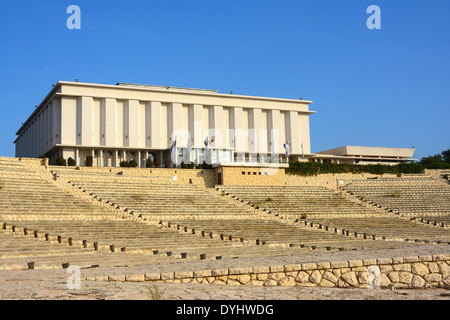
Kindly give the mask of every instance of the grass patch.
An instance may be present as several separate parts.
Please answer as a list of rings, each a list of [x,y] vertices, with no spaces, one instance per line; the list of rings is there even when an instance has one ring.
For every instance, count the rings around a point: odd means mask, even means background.
[[[389,194],[388,193],[387,197],[396,198],[397,198],[401,196],[398,192],[394,192]]]
[[[152,287],[147,287],[148,293],[147,297],[148,296],[150,300],[162,300],[162,298],[164,294],[166,289],[162,290],[157,286],[155,285],[150,286]]]
[[[146,201],[147,199],[145,196],[141,195],[134,195],[131,197],[135,200],[140,201]]]

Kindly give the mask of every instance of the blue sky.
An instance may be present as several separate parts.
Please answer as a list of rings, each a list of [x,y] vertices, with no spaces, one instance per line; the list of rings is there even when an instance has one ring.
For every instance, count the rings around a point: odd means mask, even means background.
[[[450,21],[450,0],[376,0],[314,1],[286,0],[272,1],[228,0],[152,1],[145,0],[113,1],[56,0],[24,1],[0,1],[0,106],[2,113],[0,121],[0,156],[14,156],[15,133],[51,89],[51,85],[60,80],[112,84],[126,82],[212,89],[225,93],[232,91],[236,94],[313,100],[311,109],[318,112],[310,118],[312,153],[344,145],[400,147],[416,147],[416,159],[450,149]],[[81,12],[81,30],[69,30],[66,25],[68,5],[79,5]],[[381,12],[381,30],[369,30],[366,25],[368,5],[379,5]]]

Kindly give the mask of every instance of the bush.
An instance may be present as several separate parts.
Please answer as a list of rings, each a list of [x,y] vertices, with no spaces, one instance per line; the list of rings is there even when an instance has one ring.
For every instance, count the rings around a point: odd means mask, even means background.
[[[289,168],[286,169],[286,173],[291,174],[305,176],[313,176],[326,173],[354,173],[352,174],[368,173],[380,175],[388,173],[390,174],[411,173],[423,173],[424,166],[418,163],[404,163],[396,165],[371,164],[369,165],[343,164],[326,163],[306,162],[289,162]]]
[[[66,166],[67,164],[65,159],[61,156],[59,156],[56,160],[56,165],[59,166]]]
[[[146,167],[149,168],[153,168],[154,166],[154,164],[152,158],[148,158],[146,161]]]
[[[88,167],[92,167],[93,165],[93,156],[87,156],[85,160],[85,165]]]
[[[76,161],[72,158],[68,158],[67,162],[68,164],[68,166],[76,166]]]
[[[120,162],[120,167],[132,167],[131,163],[127,161],[124,161]]]
[[[138,165],[135,159],[132,159],[130,162],[130,166],[134,168],[136,168]]]
[[[204,161],[203,160],[202,169],[211,169],[213,168],[211,164],[208,164]]]

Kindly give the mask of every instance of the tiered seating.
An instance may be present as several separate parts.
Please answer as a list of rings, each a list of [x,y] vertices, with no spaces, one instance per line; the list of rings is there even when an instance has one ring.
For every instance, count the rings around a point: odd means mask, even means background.
[[[106,265],[154,263],[161,259],[186,258],[210,258],[240,255],[246,251],[241,243],[201,237],[133,220],[123,220],[122,216],[115,215],[106,209],[90,204],[63,191],[41,177],[38,172],[30,169],[16,160],[2,158],[0,169],[0,206],[2,210],[0,221],[10,241],[0,241],[0,252],[6,252],[0,259],[0,269],[13,267],[26,268],[28,263],[33,262],[34,267],[61,266],[70,262],[82,265]],[[20,240],[32,242],[33,246],[23,247],[30,250],[21,249]]]
[[[83,171],[56,171],[58,175],[68,181],[75,187],[79,187],[109,203],[137,214],[148,221],[174,220],[211,219],[259,218],[259,216],[247,208],[237,206],[226,201],[222,201],[207,191],[192,185],[185,185],[170,183],[156,183],[143,177],[136,179],[136,177],[122,176],[113,173],[109,174],[104,174],[96,179],[86,180]]]
[[[450,243],[450,233],[447,229],[441,228],[434,228],[421,224],[413,223],[407,220],[394,217],[382,217],[360,218],[347,218],[343,219],[337,218],[308,219],[309,223],[321,224],[326,226],[343,230],[347,233],[352,234],[357,233],[369,239],[375,237],[390,240],[404,240],[421,242],[446,243]]]
[[[225,201],[223,196],[214,195],[207,191],[194,186],[173,184],[159,184],[153,183],[143,184],[139,181],[135,181],[124,176],[111,175],[110,180],[104,176],[99,181],[89,181],[78,178],[84,174],[75,170],[70,173],[70,179],[65,176],[64,178],[76,187],[80,187],[93,195],[128,211],[149,221],[162,221],[165,225],[169,225],[175,230],[181,230],[207,237],[211,234],[218,238],[248,245],[261,245],[304,248],[324,248],[330,250],[334,248],[351,249],[365,247],[361,239],[350,238],[346,236],[283,223],[280,219],[261,213],[255,213],[252,208],[232,200]],[[329,192],[323,188],[311,190],[311,195],[316,195],[319,202],[321,195],[325,194],[331,197],[328,207],[323,212],[333,212],[347,201],[351,206],[345,207],[346,213],[359,214],[364,213],[364,208]],[[251,188],[249,199],[255,194],[255,188]],[[62,177],[70,172],[68,171],[57,173]]]
[[[427,177],[422,178],[416,177],[412,178],[392,178],[360,180],[354,181],[343,188],[352,194],[358,196],[382,206],[399,212],[404,215],[420,217],[443,216],[448,216],[450,213],[450,188],[446,185],[434,179]]]
[[[232,196],[237,199],[268,211],[272,211],[280,216],[292,219],[330,215],[351,216],[373,214],[373,210],[368,209],[361,205],[348,200],[336,193],[332,192],[324,187],[314,186],[298,186],[293,187],[273,186],[224,186],[219,188],[225,193]]]
[[[407,240],[439,243],[437,242],[450,243],[450,235],[448,229],[433,227],[403,219],[397,216],[384,214],[345,198],[334,192],[320,187],[266,187],[224,186],[219,188],[224,193],[257,207],[284,218],[296,220],[310,226],[317,227],[321,229],[365,239]]]
[[[337,233],[332,230],[304,227],[304,223],[290,224],[275,220],[263,220],[231,220],[227,221],[213,220],[173,221],[173,225],[181,224],[195,230],[201,230],[206,233],[211,232],[219,234],[225,239],[232,239],[246,241],[246,239],[255,239],[256,243],[273,247],[280,247],[287,246],[313,249],[340,250],[347,250],[367,248],[381,248],[398,247],[405,244],[393,243],[388,243],[385,241],[373,241],[369,238],[365,239],[362,237],[357,238],[353,236],[349,237],[341,232]]]

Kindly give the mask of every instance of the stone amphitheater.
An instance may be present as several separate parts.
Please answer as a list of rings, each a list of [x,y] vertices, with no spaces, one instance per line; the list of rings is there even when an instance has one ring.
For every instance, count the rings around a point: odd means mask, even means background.
[[[440,290],[441,297],[447,297],[450,284],[450,186],[439,175],[373,176],[346,176],[340,184],[289,176],[285,186],[270,186],[214,185],[213,170],[109,168],[86,168],[48,166],[45,159],[0,158],[0,283],[0,298],[72,298],[76,296],[67,286],[68,271],[73,267],[79,268],[82,287],[103,286],[147,285],[175,286],[182,291],[188,286],[205,287],[210,294],[199,293],[189,298],[247,297],[243,296],[214,294],[218,289],[241,288],[251,299],[275,297],[268,294],[296,288],[337,290],[341,293],[378,288],[382,290]],[[39,282],[31,289],[32,281],[45,278],[48,282]],[[186,293],[165,298],[187,298]],[[340,175],[335,175],[329,181],[339,181]],[[55,285],[61,295],[52,295]],[[121,299],[133,298],[122,294]],[[364,295],[357,293],[355,299]]]

